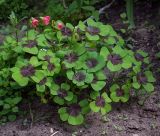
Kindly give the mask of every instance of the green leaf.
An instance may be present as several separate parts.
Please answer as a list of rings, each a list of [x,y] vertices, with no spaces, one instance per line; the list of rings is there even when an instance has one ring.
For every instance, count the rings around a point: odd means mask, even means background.
[[[44,71],[40,70],[37,70],[35,73],[35,75],[31,77],[33,81],[34,80],[37,84],[38,83],[45,77]]]
[[[103,89],[106,84],[106,82],[104,81],[97,81],[96,83],[92,83],[91,85],[92,87],[95,91],[99,91]]]
[[[60,119],[63,121],[67,121],[69,116],[68,113],[63,113],[61,114],[60,115]]]
[[[58,103],[56,104],[63,105],[64,103],[64,99],[61,98],[57,96],[55,96],[53,100],[54,100],[54,102]]]
[[[149,93],[154,91],[154,87],[152,83],[147,83],[142,85],[147,92]]]
[[[125,96],[120,98],[121,101],[125,103],[126,102],[129,100],[129,94],[125,95]]]
[[[101,56],[106,60],[109,54],[110,54],[109,50],[105,47],[102,47],[100,53]]]
[[[6,109],[10,109],[12,107],[8,104],[4,104],[3,108]]]
[[[120,16],[122,19],[126,19],[127,16],[126,13],[121,13]]]
[[[100,108],[101,107],[97,107],[95,103],[95,101],[94,101],[90,103],[90,107],[93,112],[99,112]]]
[[[67,102],[67,104],[70,104],[68,105],[72,104],[77,103],[78,99],[77,101],[77,96],[75,95],[73,95],[73,99],[72,100]]]
[[[77,44],[79,43],[75,44],[74,48],[73,46],[74,53],[75,51],[78,56],[79,56],[85,53],[86,51],[85,45],[83,44]]]
[[[112,45],[116,43],[116,41],[114,37],[107,37],[109,38],[105,39],[105,41],[108,45]]]
[[[125,57],[126,56],[128,52],[121,48],[123,47],[120,46],[115,46],[113,49],[113,53],[118,54],[122,57]]]
[[[57,33],[57,37],[59,41],[62,41],[63,37],[61,32],[59,30]]]
[[[26,86],[28,83],[29,79],[27,77],[23,77],[20,72],[15,72],[12,74],[12,78],[21,86]]]
[[[139,50],[136,52],[144,57],[147,57],[148,55],[149,54],[141,50]]]
[[[74,73],[73,71],[69,70],[67,72],[67,76],[69,80],[72,80]]]
[[[16,105],[17,104],[23,99],[20,97],[16,97],[12,99],[12,104]]]
[[[50,88],[50,91],[52,95],[57,95],[57,91],[58,91],[60,87],[56,84],[52,84]]]
[[[38,61],[37,57],[33,56],[32,56],[30,60],[30,63],[35,67],[37,67],[38,66],[42,64]]]
[[[74,28],[73,25],[69,23],[66,23],[66,27],[72,30],[73,32]]]
[[[141,65],[138,65],[133,67],[133,71],[136,73],[139,73],[141,70]]]
[[[145,71],[145,74],[148,80],[148,82],[155,82],[157,80],[153,77],[153,73],[150,71]]]
[[[100,92],[96,91],[93,91],[90,93],[90,97],[95,100],[96,100],[96,97],[99,96],[100,96]]]
[[[115,92],[119,87],[119,85],[117,84],[113,84],[110,89],[111,92]]]
[[[107,78],[103,70],[101,70],[95,73],[98,80],[106,80]]]
[[[126,69],[128,69],[132,67],[132,57],[131,57],[127,55],[124,59],[123,57],[123,60],[122,67]]]
[[[89,105],[88,100],[86,99],[82,100],[79,102],[79,104],[81,107],[85,107],[85,106]]]
[[[94,10],[93,12],[92,10],[92,15],[95,19],[97,22],[99,19],[99,11],[98,10]]]
[[[117,96],[116,92],[111,92],[110,96],[113,102],[119,102],[120,101],[120,97]]]
[[[45,85],[36,85],[37,91],[37,92],[44,93],[45,91]]]
[[[121,64],[115,65],[112,64],[110,60],[107,64],[107,67],[110,71],[114,72],[122,70],[121,69]]]
[[[99,40],[99,36],[97,35],[90,35],[87,31],[86,36],[88,39],[88,40],[93,41],[98,41]]]
[[[67,83],[62,83],[61,86],[61,88],[68,91],[69,89],[70,91],[70,85],[66,84]]]
[[[104,108],[101,108],[101,114],[104,115],[108,112],[110,112],[112,108],[110,104],[106,103]]]
[[[85,29],[86,27],[82,21],[79,21],[78,28],[83,31],[85,31]]]
[[[9,115],[8,118],[9,121],[15,121],[16,119],[16,115]]]
[[[71,116],[69,116],[68,121],[69,124],[74,125],[79,125],[83,123],[84,122],[84,118],[83,115],[79,114],[81,115],[75,116],[77,117]]]
[[[102,95],[102,96],[105,100],[107,103],[111,103],[112,101],[107,94],[107,93],[104,92]]]
[[[85,82],[87,83],[91,83],[92,82],[94,77],[93,74],[87,74],[86,77]]]
[[[135,89],[138,89],[142,86],[137,82],[133,82],[132,85]]]
[[[31,48],[25,47],[24,46],[23,51],[28,53],[31,54],[35,55],[38,54],[38,48],[36,47]]]
[[[68,94],[65,98],[65,100],[70,101],[73,99],[73,93],[72,92],[68,92]]]
[[[1,99],[0,101],[0,105],[1,107],[4,103]]]
[[[89,18],[88,20],[87,18],[87,22],[88,26],[96,26],[97,24],[93,19]]]
[[[60,114],[66,113],[67,112],[66,107],[63,107],[59,109],[58,112]]]
[[[35,40],[36,36],[36,32],[33,28],[32,30],[27,31],[27,33],[26,33],[29,40]]]
[[[11,111],[15,113],[19,111],[18,107],[14,107],[11,109],[13,110]]]
[[[107,36],[109,33],[110,29],[109,25],[101,25],[100,28],[100,35],[103,36]]]
[[[45,47],[45,48],[49,46],[49,45],[44,34],[40,34],[38,35],[36,41],[37,39],[38,46]]]
[[[42,60],[44,60],[44,56],[47,55],[47,51],[43,50],[39,50],[38,54],[38,58]]]

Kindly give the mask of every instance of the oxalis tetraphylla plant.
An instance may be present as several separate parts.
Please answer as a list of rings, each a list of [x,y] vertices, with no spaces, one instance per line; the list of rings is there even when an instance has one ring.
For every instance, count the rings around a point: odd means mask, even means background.
[[[58,112],[62,121],[66,121],[72,125],[79,125],[84,122],[84,118],[90,111],[99,112],[103,115],[111,111],[113,102],[127,102],[130,97],[130,90],[133,89],[137,92],[144,90],[148,93],[150,93],[155,90],[153,84],[155,80],[148,66],[149,62],[149,57],[147,53],[139,50],[135,52],[126,48],[123,40],[114,30],[111,25],[105,25],[100,22],[96,22],[89,18],[85,24],[81,20],[76,27],[69,23],[64,24],[60,21],[52,21],[52,26],[47,21],[51,18],[47,17],[45,24],[40,22],[38,19],[32,18],[32,25],[35,28],[26,31],[24,36],[16,40],[14,36],[7,37],[5,42],[0,47],[4,50],[0,50],[2,58],[8,58],[13,61],[6,61],[7,63],[3,67],[10,66],[8,71],[11,72],[9,83],[14,82],[21,88],[28,86],[33,86],[36,90],[37,95],[41,97],[45,102],[50,101],[58,105],[59,109]],[[10,56],[14,57],[9,58]]]

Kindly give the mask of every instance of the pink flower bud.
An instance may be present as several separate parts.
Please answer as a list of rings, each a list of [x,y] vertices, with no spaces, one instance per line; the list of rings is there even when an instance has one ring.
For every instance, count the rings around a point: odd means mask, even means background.
[[[64,26],[63,23],[59,22],[57,26],[60,31]]]
[[[39,22],[40,21],[35,18],[32,18],[31,21],[32,27],[36,28],[38,26]]]
[[[50,21],[50,16],[44,16],[46,17],[42,17],[43,24],[45,25],[49,25]]]

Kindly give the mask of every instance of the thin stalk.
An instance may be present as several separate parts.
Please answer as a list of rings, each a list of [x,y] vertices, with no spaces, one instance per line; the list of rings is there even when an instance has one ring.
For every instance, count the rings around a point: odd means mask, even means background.
[[[133,28],[135,27],[134,18],[134,0],[126,0],[126,9],[128,20],[130,24],[130,27]]]
[[[16,33],[15,31],[16,36],[16,40],[17,44],[17,46],[19,41],[18,38],[18,31],[16,27]]]

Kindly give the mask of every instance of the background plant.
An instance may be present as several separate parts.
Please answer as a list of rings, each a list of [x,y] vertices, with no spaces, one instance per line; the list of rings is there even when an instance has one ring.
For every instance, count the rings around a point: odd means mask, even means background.
[[[97,20],[98,18],[98,12],[95,8],[94,5],[97,3],[102,1],[103,0],[98,1],[98,0],[57,0],[43,0],[40,2],[39,2],[35,0],[17,0],[13,1],[9,0],[1,0],[0,3],[0,7],[1,15],[0,20],[6,21],[8,20],[8,16],[10,15],[12,11],[20,18],[26,17],[30,18],[31,16],[40,15],[48,14],[49,15],[56,20],[58,20],[60,17],[62,21],[69,22],[77,23],[79,21],[77,20],[82,20],[87,18],[90,16],[94,16]]]

